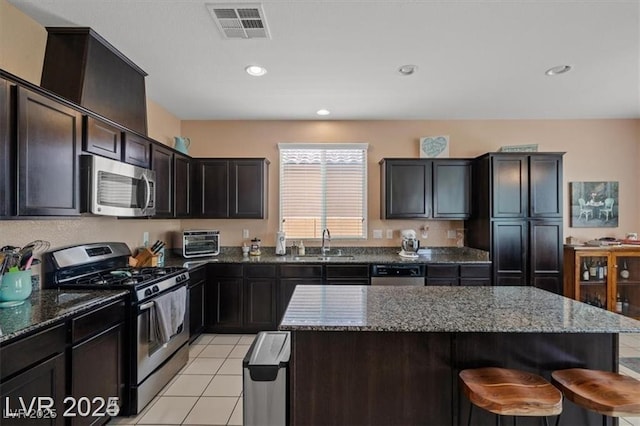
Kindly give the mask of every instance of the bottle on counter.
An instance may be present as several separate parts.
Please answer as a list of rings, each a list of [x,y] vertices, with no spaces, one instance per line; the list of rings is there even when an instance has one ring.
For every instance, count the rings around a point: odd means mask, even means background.
[[[621,298],[619,292],[617,295],[615,310],[618,313],[622,313],[623,311],[623,302]]]
[[[624,279],[628,279],[630,275],[627,265],[626,261],[623,261],[623,266],[621,271],[620,272],[620,277]]]
[[[608,275],[608,264],[606,260],[605,260],[603,265],[604,269],[603,274],[604,272],[604,278],[606,279]]]
[[[301,256],[305,256],[306,252],[306,250],[303,241],[301,240],[298,247],[298,255]]]
[[[604,280],[604,268],[601,262],[599,261],[598,260],[597,267],[597,276],[598,280]]]
[[[629,312],[629,306],[630,304],[628,299],[625,295],[625,297],[622,304],[622,312],[626,314]]]
[[[584,281],[588,281],[589,279],[589,270],[586,263],[586,260],[583,260],[582,275],[582,280]]]
[[[596,260],[592,260],[589,268],[589,272],[590,278],[595,279],[597,275],[597,267],[595,261]]]

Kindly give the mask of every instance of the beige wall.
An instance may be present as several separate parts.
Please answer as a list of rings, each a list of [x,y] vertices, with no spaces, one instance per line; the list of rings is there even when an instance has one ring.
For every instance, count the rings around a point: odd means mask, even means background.
[[[166,145],[173,147],[174,143],[172,137],[181,135],[181,121],[159,104],[147,98],[147,105],[148,135],[149,137]]]
[[[40,84],[41,75],[47,34],[42,26],[10,4],[5,0],[0,0],[0,68],[12,73],[34,84]]]
[[[499,149],[502,145],[539,144],[539,150],[564,152],[565,234],[585,240],[606,235],[621,237],[627,232],[640,230],[640,219],[638,215],[638,165],[640,139],[639,120],[498,120],[476,121],[318,121],[182,121],[182,134],[191,138],[190,154],[197,157],[267,157],[271,162],[269,177],[269,218],[264,220],[220,221],[182,221],[185,227],[211,227],[222,230],[223,242],[235,245],[242,241],[242,229],[249,229],[252,235],[260,236],[266,244],[273,245],[278,227],[278,155],[277,144],[281,142],[366,142],[370,143],[368,186],[369,236],[373,229],[394,229],[393,241],[368,239],[365,245],[397,245],[399,230],[407,227],[420,228],[424,223],[417,220],[410,221],[380,220],[379,208],[380,196],[380,172],[378,162],[383,157],[419,157],[418,142],[420,136],[437,135],[450,135],[450,157],[472,157]],[[569,181],[620,181],[620,215],[618,228],[569,228]],[[422,244],[433,245],[449,245],[455,242],[446,238],[446,230],[462,227],[462,222],[429,221],[429,238]]]

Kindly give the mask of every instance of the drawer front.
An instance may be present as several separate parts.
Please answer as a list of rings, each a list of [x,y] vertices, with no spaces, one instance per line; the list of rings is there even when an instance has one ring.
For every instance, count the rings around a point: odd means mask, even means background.
[[[459,284],[459,280],[457,277],[443,278],[433,278],[427,277],[426,280],[426,285],[429,286],[458,286]]]
[[[426,276],[434,278],[453,278],[458,277],[459,269],[459,265],[455,264],[448,265],[428,264],[426,270]]]
[[[322,278],[322,265],[280,265],[280,277],[285,278]]]
[[[460,277],[465,278],[491,278],[491,265],[487,264],[483,264],[481,265],[460,265]]]
[[[243,264],[209,264],[209,273],[216,277],[243,277]]]
[[[244,276],[254,278],[272,278],[276,276],[276,265],[244,265]]]
[[[125,320],[125,304],[124,300],[120,300],[97,310],[83,315],[71,321],[72,333],[72,342],[74,343],[103,331],[112,326]]]
[[[369,278],[334,278],[326,280],[326,284],[331,285],[370,285],[370,281]]]
[[[491,286],[491,278],[461,278],[460,281],[460,285],[463,286]]]
[[[327,280],[335,278],[369,278],[369,265],[326,265],[326,276]]]
[[[189,270],[190,281],[190,285],[194,285],[206,279],[206,270],[205,265],[203,265]]]
[[[7,377],[32,365],[54,354],[64,352],[66,340],[66,324],[61,324],[25,338],[24,338],[0,348],[0,378],[3,380]]]

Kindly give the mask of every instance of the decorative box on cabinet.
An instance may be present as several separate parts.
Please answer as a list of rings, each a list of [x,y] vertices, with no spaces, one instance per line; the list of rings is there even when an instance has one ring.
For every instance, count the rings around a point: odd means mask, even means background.
[[[568,297],[638,319],[640,319],[640,247],[599,247],[565,246],[564,251],[565,266],[564,295]]]

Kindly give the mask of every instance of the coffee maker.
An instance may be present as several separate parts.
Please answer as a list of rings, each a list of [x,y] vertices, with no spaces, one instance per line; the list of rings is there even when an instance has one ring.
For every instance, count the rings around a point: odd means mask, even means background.
[[[401,246],[402,250],[398,253],[401,257],[416,258],[418,257],[418,252],[420,244],[419,240],[417,238],[416,231],[411,229],[401,230]]]

